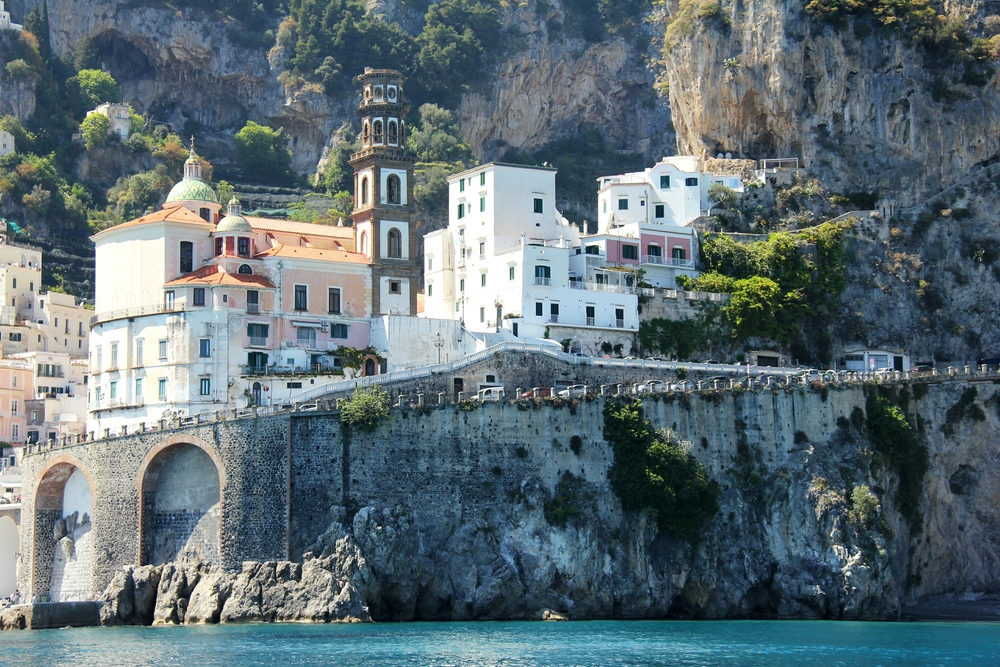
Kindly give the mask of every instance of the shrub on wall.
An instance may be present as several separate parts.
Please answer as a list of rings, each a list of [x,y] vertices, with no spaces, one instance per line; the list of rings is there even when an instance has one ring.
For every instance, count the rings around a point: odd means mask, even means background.
[[[661,532],[696,543],[706,525],[719,510],[719,484],[709,478],[703,466],[682,447],[670,433],[654,430],[650,422],[642,417],[641,403],[637,401],[619,404],[607,403],[604,412],[604,437],[613,447],[614,463],[609,473],[612,488],[621,501],[624,509],[644,512],[654,517]]]
[[[390,412],[391,400],[389,394],[379,386],[375,385],[369,388],[357,388],[353,396],[343,405],[341,413],[341,421],[346,424],[363,432],[372,432],[383,422],[390,418]]]
[[[920,514],[918,508],[923,478],[929,468],[929,454],[927,448],[919,442],[903,411],[883,396],[873,394],[868,396],[866,406],[867,418],[865,422],[869,438],[875,446],[877,452],[882,455],[887,466],[900,477],[897,498],[900,512],[915,528],[919,523]]]

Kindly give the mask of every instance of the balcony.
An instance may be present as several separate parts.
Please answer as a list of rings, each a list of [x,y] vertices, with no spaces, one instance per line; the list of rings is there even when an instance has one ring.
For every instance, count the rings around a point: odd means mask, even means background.
[[[536,276],[534,280],[534,284],[537,285],[547,286],[551,286],[552,282],[551,283],[551,278],[547,277],[538,277]]]
[[[621,294],[631,294],[635,291],[629,287],[602,283],[586,282],[578,280],[569,282],[572,289],[596,291]]]
[[[641,263],[693,269],[694,267],[694,261],[692,260],[670,257],[665,257],[658,255],[644,255]]]
[[[260,313],[260,307],[259,303],[246,303],[246,314],[256,315]]]
[[[586,325],[589,326],[595,326],[595,317],[586,317]]]
[[[616,319],[616,327],[619,328],[624,328],[625,324],[624,319]]]
[[[251,336],[249,338],[249,347],[267,347],[267,337]]]
[[[145,315],[149,315],[165,313],[180,312],[184,311],[186,307],[182,304],[172,303],[168,305],[163,305],[143,306],[99,313],[91,317],[90,321],[91,327],[99,323]]]
[[[551,315],[548,321],[550,323],[558,323],[559,321],[559,316],[554,314],[552,315]]]
[[[241,367],[241,374],[246,376],[259,375],[267,375],[269,370],[267,366],[259,365],[245,365]]]

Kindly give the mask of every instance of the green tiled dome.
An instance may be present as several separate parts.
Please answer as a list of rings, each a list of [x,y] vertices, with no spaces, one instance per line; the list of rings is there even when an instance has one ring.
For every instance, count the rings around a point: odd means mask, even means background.
[[[174,185],[167,197],[166,202],[171,202],[192,201],[218,203],[217,195],[209,185],[200,179],[186,178]]]

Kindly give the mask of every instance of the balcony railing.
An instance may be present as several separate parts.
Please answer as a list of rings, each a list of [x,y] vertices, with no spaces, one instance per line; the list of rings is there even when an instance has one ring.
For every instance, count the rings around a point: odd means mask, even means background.
[[[549,319],[549,323],[558,323],[559,321],[559,316],[557,315],[551,315]]]
[[[670,257],[664,257],[660,255],[643,255],[643,263],[685,268],[694,268],[694,261],[692,260]]]
[[[267,337],[251,336],[249,338],[249,347],[267,347]]]
[[[245,365],[241,367],[241,371],[242,375],[266,375],[268,372],[268,367],[263,365]]]
[[[594,326],[595,324],[595,318],[593,317],[586,317],[586,325],[590,326]]]
[[[536,276],[534,280],[534,284],[537,285],[547,286],[551,286],[551,278],[547,277],[540,277]]]
[[[255,315],[260,313],[260,308],[259,303],[246,303],[246,313],[248,314]]]
[[[624,319],[616,319],[616,327],[619,328],[624,328],[625,324]]]
[[[172,303],[168,304],[136,307],[99,313],[91,317],[90,322],[91,326],[98,323],[144,315],[176,312],[180,312],[186,310],[184,304]]]

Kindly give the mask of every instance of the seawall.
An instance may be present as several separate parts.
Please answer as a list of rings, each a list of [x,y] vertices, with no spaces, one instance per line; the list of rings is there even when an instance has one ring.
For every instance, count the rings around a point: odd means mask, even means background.
[[[53,554],[66,543],[52,538],[61,486],[75,468],[83,470],[93,490],[89,594],[96,597],[116,579],[111,596],[152,586],[163,623],[286,618],[246,591],[282,586],[289,620],[373,617],[377,620],[532,618],[549,608],[578,618],[713,617],[895,618],[904,602],[926,595],[996,591],[998,570],[991,559],[997,501],[983,438],[998,428],[991,383],[979,383],[983,420],[955,418],[947,437],[941,429],[950,408],[971,385],[956,382],[930,386],[924,398],[906,403],[912,415],[921,414],[931,459],[917,540],[895,506],[895,476],[872,463],[872,447],[863,434],[865,386],[780,388],[751,392],[695,392],[643,398],[645,414],[657,426],[672,429],[722,487],[721,509],[696,545],[659,535],[649,516],[623,512],[606,479],[613,455],[602,435],[605,399],[520,401],[478,406],[430,406],[392,410],[392,418],[371,435],[344,428],[337,413],[295,413],[140,434],[44,451],[26,458],[20,590],[37,592],[69,584],[52,576]],[[879,499],[878,520],[866,526],[852,518],[851,489],[865,483]],[[218,505],[185,500],[184,480],[208,479],[214,469],[219,478]],[[969,555],[945,546],[957,531],[986,538],[986,544],[967,543],[977,567],[957,564]],[[319,580],[338,604],[309,610],[319,593],[302,591]],[[974,469],[975,484],[941,487],[963,464]],[[558,501],[571,509],[564,524],[555,526],[545,511]],[[952,488],[962,487],[962,528],[949,519],[959,509]],[[962,456],[948,442],[963,437]],[[185,518],[174,531],[166,518]],[[126,622],[149,622],[123,613]]]

